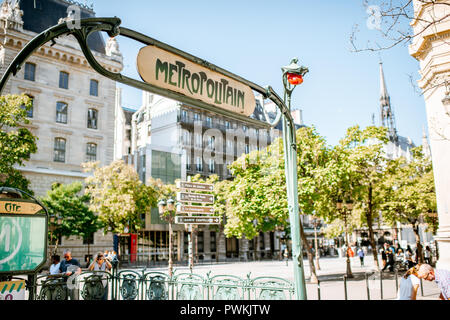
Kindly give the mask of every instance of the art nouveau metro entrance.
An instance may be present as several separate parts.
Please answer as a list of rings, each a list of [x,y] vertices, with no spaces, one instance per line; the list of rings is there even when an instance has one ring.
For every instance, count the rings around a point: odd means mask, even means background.
[[[306,299],[305,281],[301,250],[299,209],[298,205],[295,127],[290,111],[291,94],[297,84],[302,83],[297,80],[308,72],[307,68],[297,65],[297,60],[293,59],[290,65],[282,68],[285,92],[284,99],[280,98],[270,86],[262,87],[239,76],[197,57],[142,34],[120,26],[121,22],[119,18],[90,18],[62,23],[50,28],[33,38],[19,53],[8,68],[0,82],[0,91],[4,88],[10,75],[15,75],[27,59],[44,44],[61,36],[71,35],[76,38],[90,66],[100,74],[108,78],[130,86],[227,116],[231,116],[237,119],[248,119],[255,105],[254,91],[260,94],[266,99],[270,99],[278,107],[276,119],[269,123],[272,127],[282,120],[288,205],[291,230],[293,262],[295,281],[295,292],[297,299]],[[106,32],[110,37],[123,36],[139,42],[145,45],[140,51],[137,60],[138,71],[144,82],[105,69],[97,60],[88,45],[88,36],[101,31]],[[131,252],[134,245],[131,237],[131,243],[123,244],[125,251],[128,245]],[[236,252],[235,247],[230,242],[230,253]]]

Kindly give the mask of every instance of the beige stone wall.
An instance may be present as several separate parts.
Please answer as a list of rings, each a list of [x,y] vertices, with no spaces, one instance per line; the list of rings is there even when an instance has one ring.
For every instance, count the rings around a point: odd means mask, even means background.
[[[444,0],[445,4],[424,4],[419,1],[414,1],[416,20],[411,23],[415,37],[409,49],[411,55],[420,62],[420,72],[421,78],[418,83],[423,92],[426,106],[426,110],[436,190],[439,227],[436,238],[438,242],[440,258],[437,264],[437,268],[450,269],[450,170],[448,164],[448,160],[450,156],[450,103],[449,88],[445,81],[450,81],[450,20],[447,16],[445,20],[441,19],[450,13],[450,0]],[[426,25],[423,21],[441,21],[425,29]],[[446,95],[449,99],[446,104]]]
[[[34,97],[33,110],[33,117],[28,127],[37,138],[37,151],[25,165],[19,168],[30,181],[32,189],[38,197],[44,196],[54,182],[67,184],[77,181],[83,181],[87,175],[82,172],[81,163],[86,161],[87,143],[95,143],[97,147],[97,159],[101,165],[106,165],[113,161],[114,155],[115,108],[116,102],[116,83],[100,75],[89,66],[74,36],[59,37],[54,45],[47,44],[38,49],[27,61],[36,64],[35,81],[24,80],[24,68],[15,76],[11,76],[2,94],[17,94],[26,93]],[[0,23],[0,76],[2,76],[16,55],[36,34],[29,31],[7,27],[5,23]],[[84,265],[84,257],[88,252],[88,248],[79,237],[63,238],[57,252],[62,258],[64,249],[69,248],[74,256]],[[120,72],[123,67],[121,55],[106,55],[94,52],[96,59],[110,72]],[[113,244],[112,233],[104,236],[101,230],[94,235],[94,244],[89,247],[90,254],[94,254],[98,251],[112,250]],[[65,163],[54,162],[54,140],[57,136],[66,139]],[[56,123],[56,104],[60,101],[68,104],[68,120],[66,124]],[[87,127],[88,108],[96,109],[98,113],[98,122],[97,129],[91,129]],[[59,88],[59,78],[60,70],[69,73],[69,89]],[[90,79],[98,81],[98,96],[90,96]]]

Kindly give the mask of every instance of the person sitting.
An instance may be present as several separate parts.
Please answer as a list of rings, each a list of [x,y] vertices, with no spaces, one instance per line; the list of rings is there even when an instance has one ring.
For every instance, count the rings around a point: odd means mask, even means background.
[[[49,270],[50,275],[60,274],[60,256],[58,255],[53,255],[52,258],[52,263]]]

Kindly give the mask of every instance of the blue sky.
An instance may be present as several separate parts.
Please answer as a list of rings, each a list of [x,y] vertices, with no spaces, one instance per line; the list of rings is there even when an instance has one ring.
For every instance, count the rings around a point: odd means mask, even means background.
[[[96,0],[93,7],[98,17],[118,16],[122,21],[122,26],[135,30],[213,63],[262,86],[270,85],[282,97],[281,67],[289,64],[293,57],[299,57],[299,63],[308,67],[310,71],[305,77],[303,84],[295,89],[293,96],[293,107],[302,109],[305,124],[315,126],[320,134],[326,137],[328,143],[334,145],[343,137],[347,128],[356,124],[364,127],[371,124],[373,112],[379,126],[379,60],[382,59],[388,89],[396,118],[397,129],[400,135],[411,137],[416,144],[422,144],[422,127],[427,125],[424,99],[410,81],[410,76],[418,80],[419,63],[409,55],[407,46],[401,45],[387,51],[355,53],[351,52],[350,36],[355,24],[359,25],[358,41],[363,48],[367,40],[377,39],[377,31],[369,29],[366,24],[367,14],[361,0],[338,1],[334,0],[320,0],[316,1],[296,0],[259,1],[247,0],[208,1],[204,0],[181,1],[131,0],[126,2],[117,0]],[[120,48],[124,56],[124,74],[138,79],[136,68],[136,56],[141,44],[118,36]],[[141,91],[121,85],[123,89],[123,106],[136,109],[141,103]]]

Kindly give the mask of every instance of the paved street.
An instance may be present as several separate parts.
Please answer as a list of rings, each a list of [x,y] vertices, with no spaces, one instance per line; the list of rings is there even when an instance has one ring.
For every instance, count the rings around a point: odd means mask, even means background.
[[[293,273],[292,260],[286,266],[286,261],[260,261],[256,262],[242,262],[207,265],[196,265],[193,272],[197,274],[206,275],[210,270],[212,275],[233,275],[245,278],[249,272],[251,278],[262,276],[271,276],[284,278],[292,281],[294,278]],[[345,274],[346,264],[345,258],[323,258],[319,261],[321,269],[317,271],[320,282],[320,296],[321,300],[345,300],[345,294],[343,276]],[[364,273],[374,271],[374,262],[371,256],[365,258],[365,266],[361,268],[359,259],[355,258],[352,261],[352,271],[356,278],[347,280],[347,292],[349,300],[367,300],[367,288]],[[395,278],[393,273],[385,272],[383,275],[382,285],[383,289],[383,299],[388,300],[392,300],[396,298],[396,285]],[[439,294],[439,290],[437,286],[434,282],[423,281],[423,297],[420,287],[417,296],[417,300],[434,300],[438,298]],[[369,274],[367,283],[369,287],[370,300],[381,300],[381,284],[378,274],[374,275]],[[307,291],[307,296],[309,300],[318,300],[318,285],[309,282],[310,274],[308,261],[304,260]],[[174,268],[176,273],[183,272],[189,272],[189,268],[186,266]],[[152,270],[166,272],[168,268],[151,268]],[[402,273],[399,273],[398,284]]]

